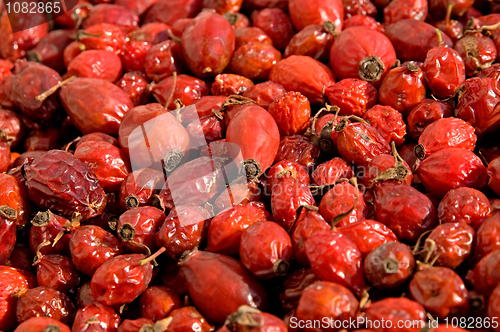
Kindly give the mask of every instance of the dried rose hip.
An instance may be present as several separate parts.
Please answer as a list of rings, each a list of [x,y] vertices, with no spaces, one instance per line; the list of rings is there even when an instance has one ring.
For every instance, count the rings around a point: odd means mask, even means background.
[[[279,179],[272,191],[271,198],[271,205],[273,217],[276,222],[286,230],[290,230],[296,218],[296,211],[299,206],[304,205],[315,205],[314,197],[306,184],[295,178],[291,177],[284,177]]]
[[[32,273],[18,269],[1,265],[0,266],[0,281],[2,285],[0,289],[0,328],[3,330],[13,330],[16,326],[16,314],[17,297],[11,296],[22,289],[29,289],[36,286],[36,278]]]
[[[319,205],[319,212],[331,226],[342,226],[354,223],[365,219],[366,205],[362,194],[357,187],[345,181],[336,185],[323,196]]]
[[[247,180],[243,179],[242,183],[237,180],[229,185],[219,196],[214,202],[214,211],[216,214],[229,208],[233,207],[238,204],[244,204],[250,202],[261,202],[261,190],[257,183],[251,182],[247,182]]]
[[[446,194],[439,204],[437,211],[439,220],[446,223],[463,222],[469,225],[476,230],[477,230],[484,220],[490,215],[491,211],[490,203],[487,198],[483,193],[476,189],[464,187],[459,187],[461,188],[452,189]]]
[[[171,311],[181,307],[181,301],[178,294],[168,287],[164,286],[151,286],[140,296],[140,306],[141,316],[155,321],[168,317]]]
[[[32,49],[27,52],[26,56],[28,60],[41,63],[55,70],[61,74],[67,70],[63,60],[63,51],[73,40],[69,37],[73,30],[60,30],[53,30],[46,36]]]
[[[92,276],[91,285],[92,293],[97,301],[109,306],[120,305],[131,302],[140,295],[147,289],[152,278],[153,270],[153,266],[152,262],[158,255],[162,253],[161,249],[153,255],[148,257],[142,254],[129,254],[116,256],[108,260],[99,267]]]
[[[173,310],[170,316],[172,319],[167,328],[166,332],[186,331],[190,331],[195,330],[201,332],[212,332],[216,329],[209,324],[206,320],[198,311],[194,306],[188,306]]]
[[[121,77],[122,71],[122,63],[119,57],[113,52],[101,50],[88,50],[77,55],[68,65],[68,71],[66,75],[69,77],[74,75],[79,77],[96,78],[103,79],[112,83],[116,82]]]
[[[434,153],[421,162],[417,169],[417,174],[427,190],[439,198],[443,197],[449,190],[460,187],[469,187],[477,189],[483,188],[486,183],[487,177],[487,172],[480,158],[470,151],[464,149],[451,147],[440,150]]]
[[[413,175],[410,166],[398,155],[395,149],[393,151],[393,155],[384,154],[376,156],[368,165],[368,167],[360,178],[362,184],[368,188],[373,187],[377,182],[386,181],[396,182],[404,184],[411,185],[413,180]]]
[[[476,291],[484,295],[488,295],[491,291],[495,287],[500,283],[500,277],[497,272],[500,265],[500,250],[495,250],[484,256],[476,265],[472,271],[470,271],[466,278],[472,285]]]
[[[468,123],[458,118],[450,117],[447,118],[439,119],[428,125],[421,134],[418,140],[419,145],[415,146],[415,153],[418,158],[423,159],[440,150],[451,147],[460,148],[471,151],[474,150],[477,138],[474,132],[474,128]]]
[[[208,319],[219,325],[223,324],[228,315],[236,311],[239,306],[245,304],[263,310],[267,309],[267,296],[264,290],[255,277],[236,259],[223,255],[214,253],[199,251],[194,251],[188,255],[182,263],[181,271],[185,275],[188,287],[190,297],[196,306],[201,312]],[[213,305],[214,296],[218,297],[219,301],[217,306]],[[224,275],[224,284],[220,284],[220,276]]]
[[[470,123],[476,129],[476,134],[480,137],[485,134],[493,132],[500,127],[500,108],[497,106],[500,101],[500,91],[498,79],[490,77],[474,77],[466,80],[461,88],[461,93],[458,98],[458,103],[455,109],[455,116],[460,118]]]
[[[230,71],[234,73],[256,81],[260,81],[267,80],[273,67],[281,60],[281,53],[270,44],[251,42],[236,49],[232,57],[230,64]]]
[[[80,274],[70,258],[68,257],[56,254],[44,255],[37,253],[37,260],[33,263],[36,265],[38,285],[52,288],[66,294],[71,294],[75,293],[80,281]]]
[[[174,71],[175,76],[170,76],[155,84],[154,83],[150,89],[151,93],[158,102],[169,109],[176,109],[175,101],[179,99],[183,105],[192,105],[195,101],[208,94],[209,90],[205,82],[195,77],[183,74],[177,76]]]
[[[305,243],[305,250],[312,269],[318,278],[325,281],[333,282],[346,287],[357,295],[361,295],[365,287],[365,281],[363,276],[362,257],[361,253],[355,244],[346,236],[338,232],[330,230],[319,230],[312,235]]]
[[[454,269],[459,266],[471,255],[473,247],[473,242],[475,235],[474,229],[463,222],[456,222],[454,223],[446,223],[439,225],[430,233],[425,242],[423,252],[431,259],[435,259],[435,266],[442,266]]]
[[[181,51],[179,44],[171,40],[167,40],[151,47],[148,52],[143,62],[144,70],[148,78],[156,82],[158,82],[168,77],[173,75],[174,71],[180,74],[186,71]]]
[[[500,312],[500,286],[498,286],[494,288],[493,292],[492,292],[488,302],[488,306],[487,313],[489,318],[492,319],[499,316]],[[500,329],[494,327],[493,331],[498,332]]]
[[[32,220],[31,219],[32,226],[29,233],[29,246],[32,254],[35,254],[39,252],[43,254],[60,254],[69,255],[69,246],[70,234],[63,234],[72,227],[69,220],[55,214],[49,210],[44,212],[38,212]],[[51,245],[47,246],[39,247],[44,241],[49,241]]]
[[[276,163],[285,160],[296,162],[310,169],[316,164],[316,160],[319,156],[320,152],[319,148],[312,144],[309,138],[301,135],[294,135],[292,136],[285,136],[281,138],[278,150],[274,162]]]
[[[76,310],[74,305],[68,296],[54,289],[42,286],[29,289],[18,297],[16,311],[16,317],[19,324],[33,317],[48,317],[53,318],[66,324],[70,323],[74,317]]]
[[[253,224],[246,228],[242,233],[239,251],[241,262],[255,275],[261,279],[265,280],[277,276],[283,276],[287,274],[292,254],[292,243],[290,237],[286,231],[276,223],[271,221],[262,221]]]
[[[315,105],[323,103],[323,89],[335,83],[335,78],[332,71],[322,63],[307,56],[294,55],[280,61],[273,67],[269,76],[269,80],[282,85],[287,91],[297,91],[308,98],[311,104]]]
[[[17,178],[12,175],[6,174],[0,174],[0,186],[2,189],[0,192],[0,211],[10,212],[2,209],[2,206],[7,206],[15,210],[16,214],[14,220],[17,227],[20,228],[26,225],[30,216],[31,210],[31,205],[26,188]],[[1,217],[11,216],[12,217],[10,213],[4,214],[0,213]]]
[[[34,11],[31,14],[27,12],[25,14],[22,10],[17,12],[13,11],[9,16],[5,10],[0,16],[0,33],[3,37],[0,41],[0,57],[7,60],[14,62],[15,60],[23,58],[28,50],[36,46],[49,32],[49,25],[43,13]],[[26,5],[33,9],[32,3],[37,4],[36,2],[29,1]],[[17,33],[13,33],[12,25],[15,25]]]
[[[98,302],[94,302],[78,310],[75,317],[72,328],[72,332],[116,332],[121,320],[119,315],[115,313],[113,309]]]
[[[341,0],[331,0],[327,1],[315,0],[309,0],[306,2],[299,0],[290,0],[288,6],[289,14],[295,28],[299,31],[312,24],[323,24],[324,21],[328,20],[334,23],[336,31],[341,31],[344,17],[344,8]]]
[[[392,1],[384,8],[384,23],[390,24],[399,21],[403,19],[412,19],[416,20],[425,21],[428,13],[428,5],[427,1],[417,0],[398,0]]]
[[[246,27],[242,28],[235,29],[235,50],[247,44],[254,43],[271,45],[273,44],[271,38],[261,29],[257,27]]]
[[[354,176],[353,167],[349,164],[343,159],[338,157],[335,157],[330,160],[323,163],[317,166],[311,175],[311,178],[314,183],[319,186],[330,184],[335,184],[338,180],[343,179],[349,179]]]
[[[334,230],[339,232],[351,239],[356,245],[364,258],[372,251],[381,245],[381,244],[393,241],[397,241],[397,237],[388,227],[383,224],[373,220],[366,219],[346,225],[334,228]]]
[[[395,233],[399,240],[404,241],[416,242],[420,235],[426,231],[434,228],[437,224],[436,210],[429,198],[411,186],[403,184],[396,184],[388,182],[377,183],[374,189],[374,197],[375,219],[388,227]]]
[[[309,185],[310,181],[309,175],[306,168],[302,165],[296,162],[284,160],[274,164],[269,170],[265,176],[266,182],[265,184],[266,194],[271,194],[275,187],[280,183],[280,179],[284,177],[291,177],[297,179],[307,185]]]
[[[143,206],[141,207],[136,207],[128,210],[119,217],[116,227],[118,238],[125,249],[135,253],[147,252],[146,247],[152,252],[156,249],[155,236],[156,233],[165,220],[165,216],[163,212],[155,207],[147,206]]]
[[[90,276],[94,274],[95,270],[105,262],[113,257],[122,253],[122,247],[119,241],[114,235],[98,226],[92,225],[85,225],[73,229],[71,233],[71,239],[69,243],[72,260],[78,270]]]
[[[396,60],[396,54],[392,45],[388,38],[378,31],[365,27],[358,26],[345,29],[335,41],[331,49],[330,58],[330,64],[334,72],[337,79],[356,78],[364,80],[372,83],[378,87]]]
[[[193,17],[201,10],[203,2],[199,0],[172,0],[174,1],[162,2],[160,1],[151,7],[147,13],[144,19],[144,23],[155,22],[161,22],[169,24],[172,24],[179,19],[185,18],[189,18]]]
[[[123,320],[119,326],[117,330],[117,332],[137,332],[142,329],[147,329],[149,328],[154,329],[154,323],[152,320],[145,318],[139,318],[134,320],[128,319]]]
[[[16,237],[17,232],[17,228],[15,222],[6,218],[0,216],[0,238],[2,238],[2,241],[0,245],[0,265],[5,265],[12,253],[15,247],[16,243],[17,235]]]
[[[132,28],[108,23],[98,23],[83,30],[83,33],[79,40],[83,44],[85,49],[88,50],[96,49],[110,51],[119,54],[125,49],[128,39],[128,35]]]
[[[377,22],[378,21],[374,18],[370,16],[362,15],[357,14],[352,16],[345,19],[344,24],[344,29],[346,29],[350,27],[358,26],[362,26],[370,28],[383,33],[385,30],[381,23]]]
[[[377,155],[390,153],[391,149],[387,142],[379,133],[375,128],[365,123],[360,122],[348,124],[345,121],[338,124],[335,129],[335,134],[338,133],[337,144],[338,152],[342,158],[353,163],[357,166],[366,166]]]
[[[454,46],[451,40],[446,34],[442,33],[438,35],[435,27],[427,23],[413,19],[404,19],[395,23],[387,25],[385,34],[390,40],[396,52],[398,59],[403,62],[411,60],[424,62],[428,51],[434,47],[441,46],[450,47]]]
[[[136,207],[138,206],[151,205],[152,201],[153,195],[159,192],[164,179],[164,174],[157,170],[149,168],[143,168],[130,173],[121,184],[119,195],[120,206],[125,209]]]
[[[488,68],[497,58],[497,50],[492,39],[480,33],[468,33],[454,44],[454,49],[459,53],[463,60],[465,65],[465,70],[468,77],[473,76],[480,70]]]
[[[331,104],[340,108],[339,115],[355,115],[363,117],[364,113],[376,103],[377,99],[377,90],[371,83],[355,78],[346,78],[330,86],[325,89],[325,94]]]
[[[306,205],[298,208],[303,210],[298,213],[298,217],[289,233],[291,234],[293,257],[298,263],[304,266],[310,266],[305,250],[305,242],[317,231],[326,229],[330,229],[330,226],[318,212],[318,208],[314,206],[308,206]]]
[[[424,306],[427,311],[438,318],[443,319],[450,315],[463,316],[467,315],[469,311],[469,294],[460,276],[450,269],[445,267],[437,267],[425,266],[415,273],[409,285],[409,290],[411,297]]]
[[[396,323],[403,321],[411,321],[412,323],[410,327],[400,328],[397,330],[404,332],[418,332],[426,323],[426,312],[423,306],[416,302],[404,297],[395,298],[393,297],[389,297],[372,303],[365,309],[365,321],[371,321],[374,326],[377,322],[386,321],[387,326],[397,326]],[[386,331],[386,329],[373,329],[376,331]]]
[[[287,46],[290,40],[293,36],[295,32],[289,17],[284,11],[278,8],[268,8],[258,11],[254,11],[251,16],[253,26],[260,28],[271,38],[273,46],[282,52]]]
[[[104,23],[108,23],[115,24],[121,26],[127,26],[133,28],[137,28],[139,19],[137,15],[123,6],[115,4],[110,4],[100,3],[92,7],[87,17],[83,22],[82,27],[86,28],[96,24]]]
[[[105,141],[101,141],[99,142],[86,142],[79,145],[75,151],[74,156],[83,162],[92,170],[99,181],[99,183],[106,192],[114,192],[119,190],[122,183],[131,171],[131,167],[128,159],[123,151],[119,148]]]
[[[331,47],[333,43],[335,26],[332,21],[325,21],[322,25],[316,24],[309,25],[292,37],[283,53],[283,57],[286,58],[292,55],[302,55],[309,56],[316,60],[324,62],[328,61]]]
[[[192,72],[198,77],[212,77],[222,72],[228,65],[235,48],[235,37],[234,30],[228,21],[220,15],[211,11],[205,11],[197,15],[196,18],[188,24],[182,35],[182,39],[181,48],[187,65]]]
[[[286,90],[280,84],[269,81],[265,81],[267,82],[260,83],[253,86],[243,93],[243,97],[249,98],[255,101],[257,105],[266,109],[268,108],[271,102],[277,98],[286,95]]]
[[[29,118],[34,121],[47,121],[54,117],[60,105],[57,95],[53,95],[46,98],[39,98],[40,95],[61,82],[61,78],[56,71],[39,63],[30,62],[24,60],[16,62],[15,74],[11,76],[12,82],[12,90],[10,98],[15,105]]]
[[[8,110],[0,109],[0,137],[5,137],[10,144],[12,148],[19,146],[22,142],[26,134],[27,129],[22,120],[20,115]]]
[[[418,141],[419,137],[428,125],[439,119],[444,118],[450,117],[452,114],[452,109],[450,104],[437,101],[430,99],[425,99],[415,107],[413,109],[409,114],[407,119],[408,121],[407,130],[408,128],[408,133],[413,140]]]
[[[279,147],[279,130],[275,120],[265,109],[258,107],[251,109],[243,109],[230,121],[226,133],[226,142],[237,144],[241,151],[242,156],[247,177],[254,178],[259,176],[268,168],[272,165]],[[249,140],[250,136],[254,139]]]
[[[339,321],[345,325],[347,321],[355,320],[358,310],[359,303],[355,296],[345,287],[337,283],[326,281],[317,281],[304,289],[300,298],[296,313],[296,319],[303,322],[312,322],[317,320],[321,320],[326,317],[329,319],[322,321],[332,325],[334,321]],[[328,330],[334,331],[333,326],[329,325]],[[310,328],[303,330],[314,331],[314,329]]]
[[[487,169],[489,178],[488,185],[496,194],[500,194],[500,158],[497,157],[490,162]]]
[[[239,332],[248,331],[254,332],[267,331],[286,332],[288,329],[284,322],[274,315],[267,313],[246,305],[241,305],[237,311],[229,315],[223,327],[219,332],[224,329],[227,331]]]
[[[397,147],[404,143],[406,134],[406,126],[403,119],[403,115],[395,109],[390,106],[375,105],[363,114],[363,119],[369,123],[385,138],[388,143],[394,142]]]
[[[66,325],[59,321],[59,320],[48,317],[33,317],[18,325],[15,330],[17,332],[26,332],[30,331],[35,332],[53,331],[56,332],[70,332],[71,330],[68,325]]]
[[[413,274],[415,266],[415,260],[412,251],[407,245],[397,242],[387,242],[382,244],[368,254],[364,260],[364,273],[367,280],[371,285],[380,289],[396,289],[404,284]]]
[[[264,203],[259,202],[252,202],[245,204],[239,204],[229,209],[223,211],[213,218],[208,229],[208,242],[207,249],[210,251],[236,256],[238,254],[241,240],[241,236],[244,230],[252,224],[270,219],[269,213],[265,209]]]
[[[466,80],[465,71],[465,65],[463,60],[459,53],[453,49],[448,47],[439,46],[433,48],[428,51],[422,68],[427,85],[431,90],[434,96],[441,99],[451,97],[460,86]]]
[[[166,253],[174,258],[178,258],[185,252],[198,247],[206,238],[206,233],[207,223],[212,215],[209,211],[199,206],[193,206],[177,205],[170,212],[161,226],[155,236],[156,244],[166,248]]]
[[[95,132],[100,132],[109,134],[113,136],[117,136],[119,127],[124,115],[133,107],[133,103],[125,92],[120,88],[110,82],[101,79],[91,78],[76,78],[62,86],[60,93],[62,104],[75,126],[84,134]],[[92,100],[91,104],[87,100]]]
[[[275,119],[279,129],[280,135],[284,136],[297,135],[301,135],[306,131],[310,124],[311,107],[307,98],[298,92],[294,92],[292,91],[274,100],[269,106],[268,111]]]
[[[424,100],[426,96],[426,90],[423,72],[418,66],[413,63],[409,62],[404,65],[390,70],[384,79],[379,89],[379,102],[383,105],[388,105],[399,111],[406,117],[414,107]]]
[[[245,77],[237,75],[231,74],[220,74],[215,77],[215,80],[211,87],[211,91],[213,95],[223,95],[228,96],[241,94],[253,86],[253,82],[249,79]]]
[[[477,231],[475,239],[475,247],[474,254],[475,258],[480,259],[489,253],[495,250],[500,249],[500,214],[497,210],[493,210],[492,214],[482,222]]]

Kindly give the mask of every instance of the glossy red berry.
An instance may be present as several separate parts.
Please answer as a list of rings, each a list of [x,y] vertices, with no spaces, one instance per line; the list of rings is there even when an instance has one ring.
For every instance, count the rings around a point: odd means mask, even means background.
[[[292,91],[274,100],[269,106],[268,110],[275,120],[278,126],[281,136],[302,135],[307,130],[310,125],[311,109],[310,104],[307,98],[298,92]]]
[[[380,245],[368,254],[364,260],[364,275],[368,282],[373,286],[380,289],[396,289],[404,285],[412,276],[415,268],[415,261],[411,249],[405,244],[393,241],[384,243]]]
[[[251,225],[244,230],[241,239],[239,251],[240,258],[243,264],[255,275],[261,279],[269,279],[275,276],[284,276],[288,271],[292,254],[292,243],[290,237],[286,231],[275,222],[267,221],[261,221]]]

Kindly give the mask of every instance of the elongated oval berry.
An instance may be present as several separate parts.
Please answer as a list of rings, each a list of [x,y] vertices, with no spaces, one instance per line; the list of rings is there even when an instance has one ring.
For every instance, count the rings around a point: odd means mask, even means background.
[[[373,193],[374,197],[375,219],[388,227],[395,233],[399,240],[404,241],[416,242],[420,235],[426,231],[434,228],[437,224],[436,210],[429,198],[411,186],[403,184],[396,184],[388,182],[383,182],[376,185]]]
[[[420,136],[418,140],[419,145],[415,149],[416,156],[421,159],[425,158],[439,150],[450,147],[460,148],[471,151],[474,150],[477,138],[474,132],[474,128],[468,123],[459,118],[451,117],[436,120],[427,126]]]
[[[107,261],[98,268],[92,276],[91,283],[92,294],[98,302],[109,306],[120,305],[131,302],[147,289],[152,278],[153,270],[152,259],[163,251],[159,250],[156,254],[147,258],[142,254],[133,254],[121,255],[114,257]]]
[[[462,280],[458,274],[449,268],[443,267],[436,267],[428,266],[415,273],[409,285],[409,290],[411,297],[424,306],[427,311],[438,318],[443,319],[450,315],[463,316],[467,315],[469,311],[469,294]]]
[[[265,221],[270,219],[269,213],[265,209],[264,203],[258,202],[252,202],[245,204],[239,204],[229,209],[223,211],[213,218],[208,229],[208,241],[207,248],[209,251],[236,256],[239,251],[242,232],[248,227],[256,222]]]
[[[466,79],[465,72],[465,65],[463,60],[458,52],[452,48],[439,46],[441,47],[434,47],[428,51],[422,68],[427,85],[437,98],[444,99],[452,96],[455,92]]]
[[[296,91],[307,97],[312,105],[317,105],[323,103],[323,89],[335,83],[335,77],[332,71],[324,64],[307,56],[293,55],[277,63],[271,70],[269,77],[270,81],[280,84],[288,91]]]
[[[267,221],[262,221],[253,224],[244,230],[241,239],[239,251],[241,261],[252,273],[261,279],[269,279],[275,276],[284,276],[288,271],[292,254],[292,243],[290,237],[286,231],[275,222]]]
[[[84,134],[95,132],[100,132],[109,134],[113,136],[117,136],[119,127],[124,115],[133,107],[133,103],[125,92],[120,88],[110,82],[101,79],[91,78],[77,78],[68,82],[61,88],[60,93],[62,104],[71,119],[73,124]]]
[[[346,287],[352,291],[357,295],[361,294],[365,286],[365,281],[363,276],[362,257],[361,253],[355,244],[347,237],[340,233],[329,230],[320,230],[308,239],[305,244],[305,250],[312,269],[318,278],[325,281],[333,282]]]
[[[485,186],[487,179],[487,171],[480,158],[470,151],[464,149],[451,147],[440,150],[431,155],[421,162],[417,169],[417,175],[427,190],[439,198],[443,197],[449,190],[460,187],[469,187],[477,189],[481,189]]]
[[[454,269],[461,265],[472,253],[475,234],[474,229],[470,226],[463,222],[447,222],[437,226],[431,233],[430,233],[425,242],[423,252],[424,250],[424,255],[429,255],[430,260],[437,258],[435,262],[435,266],[442,266]]]
[[[182,40],[181,47],[187,65],[194,74],[198,77],[212,77],[221,73],[227,66],[235,49],[235,35],[234,30],[228,21],[220,15],[212,11],[204,11],[188,24],[182,35]]]
[[[182,264],[181,270],[186,279],[190,297],[196,306],[204,316],[218,325],[222,325],[226,319],[228,315],[236,311],[238,307],[245,304],[263,310],[267,309],[267,295],[262,287],[257,280],[238,260],[224,255],[201,251],[194,251],[188,255]],[[218,298],[218,305],[214,306],[212,300]],[[220,276],[224,276],[224,283],[220,282]]]
[[[50,209],[67,218],[72,218],[75,213],[79,213],[83,221],[102,214],[106,206],[107,199],[103,189],[99,184],[98,180],[90,169],[82,162],[68,152],[57,150],[52,150],[38,157],[30,164],[25,165],[25,175],[29,191],[30,198],[35,204],[41,208]]]
[[[245,172],[247,177],[254,178],[260,175],[271,166],[276,156],[278,150],[280,137],[278,127],[274,119],[264,108],[258,107],[254,107],[251,109],[245,108],[238,113],[229,123],[226,134],[226,142],[237,144],[241,151],[245,166]]]

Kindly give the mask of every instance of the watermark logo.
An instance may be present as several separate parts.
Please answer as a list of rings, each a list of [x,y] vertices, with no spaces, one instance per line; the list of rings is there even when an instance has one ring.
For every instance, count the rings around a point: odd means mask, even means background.
[[[44,1],[28,0],[3,0],[5,9],[12,29],[14,33],[33,28],[53,20],[58,17],[63,15],[70,11],[78,4],[78,0],[48,0]]]

